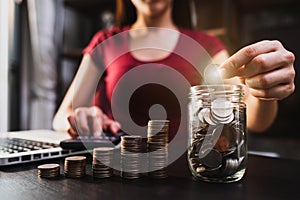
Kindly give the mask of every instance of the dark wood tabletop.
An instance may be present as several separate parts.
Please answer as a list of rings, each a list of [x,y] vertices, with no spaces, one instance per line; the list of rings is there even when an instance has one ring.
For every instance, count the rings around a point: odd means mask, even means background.
[[[128,199],[132,200],[137,199],[149,200],[168,199],[262,199],[300,199],[300,161],[296,160],[249,155],[247,170],[245,175],[241,181],[234,183],[219,184],[213,183],[208,183],[194,180],[189,171],[185,154],[168,167],[168,178],[158,180],[152,179],[146,176],[138,179],[132,180],[123,179],[117,175],[107,179],[94,179],[92,175],[91,159],[92,155],[86,154],[88,161],[86,170],[86,174],[83,178],[77,179],[66,178],[63,173],[64,158],[0,168],[0,200],[13,199],[13,200],[56,199],[70,199],[74,200],[79,199],[103,199],[107,200],[120,199]],[[45,179],[38,177],[38,173],[37,166],[45,163],[58,163],[61,167],[61,173],[60,177],[54,180]]]

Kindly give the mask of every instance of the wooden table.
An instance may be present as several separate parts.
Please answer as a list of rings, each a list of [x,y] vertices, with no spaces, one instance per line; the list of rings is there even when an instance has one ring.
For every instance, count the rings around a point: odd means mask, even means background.
[[[271,158],[259,156],[249,155],[248,165],[246,174],[240,182],[225,184],[208,183],[196,181],[192,178],[188,169],[187,162],[185,154],[180,158],[170,165],[168,169],[169,177],[162,180],[155,180],[148,177],[132,180],[121,179],[118,175],[108,179],[94,179],[92,175],[91,160],[91,155],[87,154],[88,161],[87,170],[87,175],[80,179],[76,179],[66,178],[63,174],[63,168],[64,158],[58,159],[0,168],[0,200],[12,199],[15,200],[53,199],[57,200],[68,199],[105,199],[103,200],[123,199],[156,200],[161,199],[165,200],[170,199],[194,199],[258,199],[300,199],[300,161],[280,158]],[[50,162],[59,163],[61,167],[61,176],[56,180],[51,180],[39,178],[37,174],[37,166],[41,164]]]

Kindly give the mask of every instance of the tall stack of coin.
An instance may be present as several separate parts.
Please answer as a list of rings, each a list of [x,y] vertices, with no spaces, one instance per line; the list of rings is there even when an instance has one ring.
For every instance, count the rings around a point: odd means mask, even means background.
[[[142,141],[142,137],[140,136],[135,136],[127,135],[121,137],[121,177],[127,179],[133,179],[140,178],[141,176],[141,172],[140,174],[141,168],[141,159]]]
[[[99,147],[93,149],[93,164],[92,162],[93,176],[95,178],[108,178],[113,176],[113,170],[112,165],[114,152],[114,148],[110,147]]]
[[[80,178],[84,176],[86,172],[86,157],[84,156],[71,156],[66,158],[65,157],[64,169],[64,173],[66,177],[73,178]]]
[[[149,157],[148,160],[149,173],[148,173],[150,177],[154,178],[158,178],[160,179],[165,178],[169,175],[167,174],[168,154],[168,140],[169,124],[169,120],[151,120],[148,122],[147,139],[147,145]]]
[[[44,165],[39,165],[38,168],[38,176],[42,178],[49,178],[47,179],[57,178],[60,174],[60,165],[58,164],[42,164]]]

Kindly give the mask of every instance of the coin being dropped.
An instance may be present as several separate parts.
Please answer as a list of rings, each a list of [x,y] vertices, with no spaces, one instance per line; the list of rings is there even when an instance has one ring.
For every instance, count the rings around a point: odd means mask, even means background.
[[[204,73],[204,79],[203,81],[207,84],[222,84],[223,82],[222,76],[219,71],[219,69],[218,71],[219,65],[217,64],[209,64],[209,65],[205,67],[204,71],[203,75]]]
[[[59,176],[60,174],[60,165],[58,164],[42,164],[44,165],[40,165],[36,168],[38,168],[38,176],[42,178],[55,178]]]

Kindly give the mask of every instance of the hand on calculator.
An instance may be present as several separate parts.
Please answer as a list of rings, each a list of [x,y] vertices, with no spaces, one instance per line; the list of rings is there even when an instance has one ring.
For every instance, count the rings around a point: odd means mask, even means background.
[[[68,131],[69,134],[74,138],[78,136],[92,136],[97,137],[106,136],[102,134],[104,129],[105,130],[113,134],[117,134],[120,130],[121,126],[120,123],[111,119],[105,114],[103,113],[101,109],[95,106],[91,107],[80,107],[76,109],[73,113],[69,115],[68,120],[70,125],[70,129]]]

